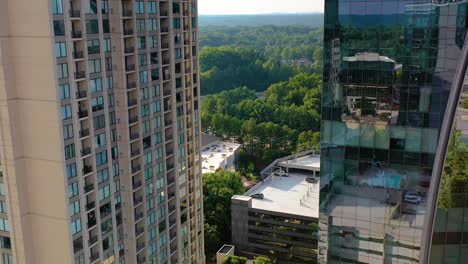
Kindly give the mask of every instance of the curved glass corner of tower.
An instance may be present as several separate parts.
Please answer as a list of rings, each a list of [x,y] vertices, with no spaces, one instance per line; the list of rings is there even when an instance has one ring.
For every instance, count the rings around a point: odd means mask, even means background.
[[[319,263],[418,263],[426,208],[427,198],[441,126],[466,33],[467,1],[419,0],[325,0],[324,56],[321,141],[321,183],[320,206]]]

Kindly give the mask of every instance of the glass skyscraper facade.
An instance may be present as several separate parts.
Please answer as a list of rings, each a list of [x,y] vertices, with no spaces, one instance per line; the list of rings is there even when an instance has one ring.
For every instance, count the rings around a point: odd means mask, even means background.
[[[321,145],[321,179],[319,241],[319,263],[418,263],[426,220],[428,195],[442,124],[452,88],[452,84],[460,59],[466,33],[467,1],[417,0],[325,0],[324,58]],[[447,225],[443,226],[442,219],[449,217],[439,208],[435,222],[434,237],[443,232],[445,241],[433,239],[433,244],[445,244],[447,240]],[[432,253],[434,257],[439,256],[446,247],[434,247]],[[457,216],[463,220],[464,205],[457,208]],[[439,261],[430,263],[445,263],[443,251]]]

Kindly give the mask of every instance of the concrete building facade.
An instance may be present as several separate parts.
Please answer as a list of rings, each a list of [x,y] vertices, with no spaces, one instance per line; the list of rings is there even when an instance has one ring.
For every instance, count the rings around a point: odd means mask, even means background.
[[[204,263],[202,189],[201,185],[198,59],[197,1],[103,0],[44,0],[38,1],[14,0],[0,2],[0,252],[5,263]]]
[[[319,186],[318,176],[320,172],[320,156],[313,151],[302,155],[285,157],[276,161],[267,168],[269,175],[243,195],[236,195],[231,198],[232,232],[232,242],[236,249],[237,254],[257,254],[264,255],[276,260],[275,263],[296,264],[316,263],[318,250],[317,242]]]

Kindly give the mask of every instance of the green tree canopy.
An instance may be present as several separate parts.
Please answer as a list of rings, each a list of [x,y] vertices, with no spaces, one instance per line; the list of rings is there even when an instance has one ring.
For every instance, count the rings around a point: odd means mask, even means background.
[[[258,257],[256,257],[253,262],[253,264],[273,264],[273,260],[272,262],[269,258],[262,256]]]
[[[225,258],[225,260],[221,263],[224,264],[245,264],[247,262],[247,258],[243,257],[235,256],[229,256]]]

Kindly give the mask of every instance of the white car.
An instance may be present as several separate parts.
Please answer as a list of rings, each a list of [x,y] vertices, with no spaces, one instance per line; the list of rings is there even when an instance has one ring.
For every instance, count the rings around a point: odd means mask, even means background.
[[[404,201],[408,203],[418,204],[420,203],[422,199],[418,194],[411,192],[407,192],[404,196]]]

